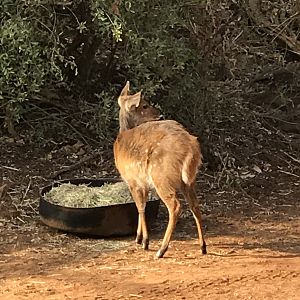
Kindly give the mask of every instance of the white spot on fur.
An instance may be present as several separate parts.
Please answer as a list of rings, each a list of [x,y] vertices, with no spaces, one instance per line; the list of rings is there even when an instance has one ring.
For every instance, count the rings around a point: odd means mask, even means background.
[[[182,179],[185,184],[190,184],[191,182],[191,180],[190,175],[188,171],[189,169],[189,165],[191,162],[191,155],[193,154],[188,154],[184,160],[183,162],[182,171]]]
[[[150,164],[148,169],[147,182],[150,188],[151,187],[152,189],[153,185],[153,182],[151,174],[152,170],[152,165]]]
[[[147,177],[147,182],[149,187],[152,188],[154,187],[152,177],[150,176]]]
[[[188,184],[189,183],[189,179],[187,174],[183,168],[182,175],[182,179],[185,184]]]

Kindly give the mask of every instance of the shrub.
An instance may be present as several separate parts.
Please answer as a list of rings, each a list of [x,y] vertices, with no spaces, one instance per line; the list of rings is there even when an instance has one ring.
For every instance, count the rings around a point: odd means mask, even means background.
[[[30,100],[34,93],[38,93],[47,79],[53,76],[60,77],[60,70],[49,57],[48,47],[41,42],[40,30],[35,25],[37,24],[30,17],[26,16],[26,11],[22,10],[23,6],[18,6],[18,1],[5,1],[2,4],[0,34],[0,110],[1,116],[5,115],[6,125],[10,134],[16,135],[14,128],[14,123],[19,121],[24,111],[24,102]],[[24,15],[20,15],[18,10],[23,11]]]

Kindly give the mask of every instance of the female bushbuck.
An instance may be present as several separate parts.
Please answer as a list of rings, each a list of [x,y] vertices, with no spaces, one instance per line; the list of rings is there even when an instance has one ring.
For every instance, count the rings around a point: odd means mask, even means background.
[[[172,120],[159,120],[160,112],[141,98],[141,91],[131,96],[129,92],[129,82],[127,82],[118,99],[118,103],[120,107],[119,118],[120,128],[118,136],[114,144],[114,150],[115,164],[123,179],[127,183],[138,210],[139,215],[136,242],[143,245],[143,249],[148,249],[149,241],[147,226],[145,216],[145,210],[149,189],[155,189],[159,197],[165,204],[169,213],[169,222],[161,246],[156,255],[157,259],[163,257],[167,249],[180,212],[180,203],[177,197],[177,192],[181,191],[188,203],[196,221],[202,253],[206,255],[206,244],[204,240],[201,222],[201,214],[195,191],[195,180],[198,169],[202,162],[202,156],[197,138],[191,135],[178,123]]]

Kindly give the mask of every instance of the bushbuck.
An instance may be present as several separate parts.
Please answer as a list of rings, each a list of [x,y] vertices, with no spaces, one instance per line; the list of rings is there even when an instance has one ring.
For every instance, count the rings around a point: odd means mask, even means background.
[[[172,120],[160,120],[160,114],[159,110],[149,105],[141,96],[141,91],[130,96],[128,80],[118,99],[119,109],[119,133],[114,144],[114,156],[116,166],[122,178],[127,184],[134,200],[139,214],[136,242],[143,245],[143,249],[148,249],[149,239],[145,214],[145,209],[149,190],[154,189],[168,209],[169,219],[166,231],[160,248],[156,254],[157,259],[163,257],[166,252],[180,212],[180,203],[176,192],[182,192],[190,207],[197,225],[202,254],[206,254],[206,245],[203,234],[201,213],[195,191],[195,181],[197,172],[202,163],[202,156],[197,138],[189,134],[182,125]]]

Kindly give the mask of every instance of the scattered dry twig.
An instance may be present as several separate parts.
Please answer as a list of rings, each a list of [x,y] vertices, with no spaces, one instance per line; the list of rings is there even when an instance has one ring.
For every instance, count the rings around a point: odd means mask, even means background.
[[[0,189],[0,200],[5,197],[6,194],[8,189],[8,185],[6,184],[5,184],[1,186]]]
[[[60,175],[67,172],[74,170],[78,168],[85,163],[101,155],[101,152],[97,152],[90,156],[88,156],[80,160],[80,161],[73,164],[69,166],[63,168],[55,172],[48,177],[50,179],[55,179]]]
[[[2,168],[14,171],[20,171],[20,169],[8,166],[2,165],[1,166]]]
[[[32,179],[30,178],[28,185],[24,194],[22,198],[23,201],[26,197],[31,186]]]
[[[282,170],[279,170],[279,172],[289,175],[299,178],[300,178],[300,176],[293,173]]]
[[[299,163],[300,165],[300,160],[295,158],[289,154],[284,151],[281,152],[283,153],[295,162]]]

